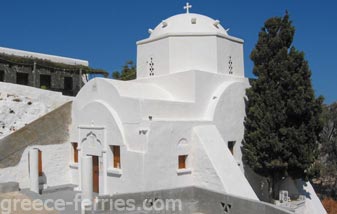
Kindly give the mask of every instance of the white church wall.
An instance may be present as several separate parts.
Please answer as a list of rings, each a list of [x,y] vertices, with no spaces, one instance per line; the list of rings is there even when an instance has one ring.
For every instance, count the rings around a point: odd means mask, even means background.
[[[125,139],[126,137],[128,143],[128,147],[130,151],[141,152],[147,152],[148,148],[148,138],[150,130],[150,126],[149,121],[143,121],[143,122],[131,124],[124,124],[124,126],[125,130],[129,130],[125,133]]]
[[[161,39],[154,41],[150,43],[137,43],[137,78],[151,77],[159,75],[167,74],[169,71],[169,41],[166,37],[166,39]],[[151,72],[150,68],[154,68]]]
[[[193,128],[194,139],[194,143],[199,143],[202,145],[203,149],[207,156],[207,158],[212,164],[213,169],[220,179],[222,185],[225,192],[229,194],[251,199],[258,200],[256,195],[243,173],[238,166],[237,163],[228,149],[226,144],[223,140],[217,128],[213,125],[205,125]],[[198,185],[204,185],[205,182],[209,181],[213,177],[209,177],[207,173],[203,174],[201,172],[199,179],[203,182]],[[203,175],[206,178],[202,179]],[[215,184],[219,181],[214,181]],[[212,170],[210,166],[208,169]]]
[[[230,75],[244,77],[244,69],[243,48],[243,43],[240,41],[234,41],[227,38],[219,37],[217,37],[217,54],[218,72],[224,74],[228,74]]]
[[[227,86],[223,91],[220,97],[217,98],[217,103],[213,115],[214,124],[216,125],[224,141],[227,143],[230,141],[235,141],[234,149],[233,151],[235,159],[243,172],[242,156],[241,147],[244,134],[245,103],[245,90],[248,86],[248,81],[244,81],[240,82],[233,83]],[[222,90],[221,87],[220,85],[220,90]]]
[[[190,158],[192,158],[193,164],[193,173],[192,171],[193,181],[195,185],[196,186],[200,186],[200,187],[212,190],[220,191],[221,192],[225,192],[225,189],[217,172],[214,168],[212,163],[206,153],[203,145],[198,138],[196,134],[192,133],[191,139],[192,149],[191,153],[194,155]],[[219,152],[224,154],[224,152],[219,150]]]
[[[131,97],[124,97],[119,94],[126,92],[118,82],[98,79],[90,81],[82,91],[73,105],[74,109],[74,124],[78,125],[104,127],[106,131],[106,137],[104,141],[106,155],[101,162],[105,170],[102,175],[102,193],[108,193],[153,190],[165,188],[172,188],[192,185],[195,179],[193,175],[193,168],[177,173],[178,156],[189,153],[188,165],[193,167],[193,157],[190,153],[191,144],[178,146],[178,142],[182,139],[186,142],[190,142],[191,128],[196,124],[198,125],[211,122],[216,111],[218,117],[225,118],[227,114],[242,118],[244,114],[236,108],[244,107],[234,101],[243,99],[242,88],[246,82],[241,78],[230,77],[226,75],[221,76],[201,71],[192,71],[169,75],[171,80],[177,79],[172,77],[189,73],[190,80],[182,89],[195,91],[185,93],[191,95],[196,95],[194,102],[190,102],[149,99],[139,99]],[[122,170],[111,169],[112,154],[108,145],[121,144]],[[232,127],[233,123],[226,121],[229,123],[220,123],[232,134],[237,132]],[[212,171],[214,188],[218,189],[217,183],[219,179],[217,172]],[[234,85],[230,91],[217,89],[225,82],[229,86]],[[169,77],[165,75],[156,78],[158,82],[165,82]],[[148,80],[137,80],[137,84],[147,84]],[[233,99],[234,104],[228,105],[227,96],[232,96],[228,99]],[[117,115],[119,125],[115,124],[113,115]],[[167,89],[174,86],[174,82],[166,85]],[[208,102],[216,100],[214,106],[210,106]],[[80,179],[75,177],[72,181],[80,183]],[[82,138],[75,134],[75,142]],[[219,110],[227,104],[225,112]],[[130,87],[130,90],[140,90],[136,87]],[[210,164],[208,172],[214,169]],[[227,141],[223,146],[227,149]],[[213,95],[218,96],[215,100]],[[123,135],[117,134],[122,131]],[[150,82],[159,86],[160,84]],[[211,114],[209,108],[213,109]],[[78,174],[79,170],[74,169]],[[136,185],[132,184],[136,181]]]
[[[100,101],[104,101],[111,109],[118,113],[118,117],[125,123],[133,123],[141,121],[141,118],[139,114],[140,107],[139,100],[135,99],[125,98],[121,98],[119,94],[114,85],[110,83],[115,81],[105,80],[100,78],[96,78],[88,82],[84,88],[82,89],[73,104],[73,112],[74,124],[78,124],[78,119],[83,116],[79,111],[85,106],[90,103],[94,100]],[[76,130],[72,132],[72,140],[77,140],[78,138]],[[84,123],[90,126],[90,121],[85,120]],[[92,112],[94,115],[98,114],[97,111]]]
[[[57,186],[71,183],[71,176],[69,168],[70,158],[70,145],[67,143],[63,144],[55,145],[48,145],[44,146],[40,145],[38,146],[34,146],[34,148],[38,148],[42,153],[42,169],[44,176],[42,176],[46,178],[46,186]],[[1,182],[8,182],[13,181],[18,182],[21,188],[29,188],[30,184],[29,177],[29,167],[28,154],[31,147],[27,147],[23,153],[22,157],[18,165],[11,167],[0,169],[0,178]]]
[[[124,193],[131,192],[138,192],[145,191],[143,186],[144,182],[144,170],[143,172],[144,167],[143,163],[144,163],[143,159],[144,153],[132,152],[128,151],[125,149],[121,149],[121,170],[108,169],[107,178],[106,190],[106,194]]]
[[[215,73],[217,72],[217,47],[216,36],[177,36],[175,37],[170,37],[169,49],[170,53],[169,57],[170,63],[170,73],[180,72],[192,70],[198,70],[210,72]]]
[[[194,72],[179,72],[181,73],[176,73],[173,75],[169,75],[155,76],[150,79],[151,78],[143,78],[137,79],[137,82],[142,83],[150,83],[155,84],[159,86],[167,91],[169,91],[173,98],[177,101],[181,101],[193,102],[195,99],[196,94],[195,93],[195,80],[194,76],[195,76]]]
[[[191,150],[191,127],[194,124],[190,122],[166,121],[153,121],[151,124],[151,130],[149,134],[149,142],[148,151],[144,156],[144,190],[155,190],[187,186],[193,185],[193,181],[192,174],[193,172],[191,158],[192,155]],[[185,170],[178,170],[178,155],[188,155],[187,160],[187,165]]]

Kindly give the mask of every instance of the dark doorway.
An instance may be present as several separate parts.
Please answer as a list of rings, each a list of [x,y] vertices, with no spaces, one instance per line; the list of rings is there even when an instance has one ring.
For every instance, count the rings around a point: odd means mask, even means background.
[[[16,83],[22,85],[28,85],[28,73],[16,73]]]
[[[51,87],[51,76],[49,75],[45,75],[41,74],[40,77],[40,88],[46,89],[50,89]]]
[[[4,70],[0,70],[0,82],[4,82],[4,72],[5,74]]]
[[[92,156],[93,162],[93,192],[98,193],[99,193],[99,157],[97,156]]]
[[[70,91],[73,90],[73,78],[71,77],[64,77],[64,90]]]

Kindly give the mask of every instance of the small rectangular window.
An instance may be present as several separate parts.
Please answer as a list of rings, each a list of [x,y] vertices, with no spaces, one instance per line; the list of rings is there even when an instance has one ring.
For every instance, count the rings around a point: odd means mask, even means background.
[[[72,142],[73,152],[73,161],[74,163],[78,163],[78,143],[74,142],[73,144]]]
[[[16,73],[16,83],[22,85],[28,85],[28,73]]]
[[[228,141],[228,148],[230,151],[233,156],[234,154],[234,148],[236,141]]]
[[[51,75],[47,75],[41,74],[40,77],[40,88],[45,89],[50,89],[51,87]]]
[[[120,146],[112,146],[113,154],[113,167],[116,168],[120,169],[121,167],[120,151]]]
[[[73,90],[73,78],[71,77],[64,77],[64,90]]]
[[[187,168],[186,165],[187,155],[180,155],[178,158],[178,169],[186,169]]]

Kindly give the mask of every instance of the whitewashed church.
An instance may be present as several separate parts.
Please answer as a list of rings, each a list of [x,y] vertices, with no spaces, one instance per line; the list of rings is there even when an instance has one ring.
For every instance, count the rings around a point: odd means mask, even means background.
[[[65,153],[69,161],[66,174],[69,175],[69,182],[76,185],[77,190],[82,191],[84,195],[89,196],[94,192],[100,195],[107,195],[196,186],[254,200],[259,200],[244,174],[241,149],[244,132],[245,102],[245,91],[249,84],[248,80],[244,75],[243,40],[229,35],[227,30],[216,20],[200,14],[190,13],[191,6],[187,4],[185,13],[173,16],[161,22],[153,29],[149,29],[149,38],[137,42],[137,79],[132,81],[122,81],[100,78],[96,78],[88,82],[81,90],[72,104],[72,124],[70,130],[70,139],[67,146],[72,148]],[[66,183],[63,179],[60,184]]]
[[[164,20],[153,30],[149,29],[150,37],[137,42],[137,80],[127,82],[97,78],[89,82],[79,93],[73,104],[73,123],[71,141],[73,145],[74,166],[72,170],[73,182],[81,188],[91,185],[94,192],[105,194],[145,191],[194,185],[222,191],[235,195],[253,199],[258,199],[243,174],[240,149],[244,131],[243,123],[245,114],[245,89],[249,86],[248,81],[244,76],[243,49],[243,41],[228,34],[218,21],[202,15],[191,13],[187,7],[187,13],[177,15]],[[93,177],[93,183],[84,184],[87,177]]]

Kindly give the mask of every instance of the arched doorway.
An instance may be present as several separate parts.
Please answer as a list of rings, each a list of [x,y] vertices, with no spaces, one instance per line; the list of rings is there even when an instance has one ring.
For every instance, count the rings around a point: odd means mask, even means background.
[[[104,129],[102,128],[96,128],[92,127],[93,128],[82,128],[81,127],[80,132],[82,132],[83,136],[81,143],[81,155],[84,156],[91,156],[92,158],[92,172],[85,175],[81,175],[81,177],[86,176],[91,176],[92,174],[92,186],[93,192],[98,193],[100,193],[100,182],[102,179],[100,175],[103,172],[100,172],[100,168],[103,168],[102,153],[103,144],[102,142]]]

